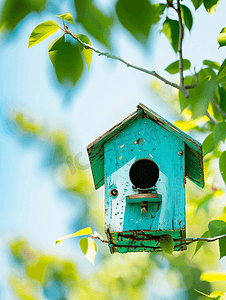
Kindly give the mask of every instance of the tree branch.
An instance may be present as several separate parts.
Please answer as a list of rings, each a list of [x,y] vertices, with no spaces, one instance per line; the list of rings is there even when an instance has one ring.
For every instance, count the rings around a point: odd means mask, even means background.
[[[216,102],[214,98],[211,99],[214,105],[218,111],[220,113],[221,113],[224,118],[226,118],[226,114],[221,108],[217,102]]]
[[[91,233],[91,238],[95,239],[99,239],[101,242],[109,244],[109,242],[108,241],[103,239],[96,231],[94,235],[92,234]]]
[[[180,0],[177,0],[177,10],[176,10],[178,15],[179,21],[179,43],[178,47],[179,59],[179,64],[180,82],[180,86],[184,86],[183,66],[183,60],[182,49],[183,31],[183,26],[181,12],[180,4]]]
[[[77,36],[73,34],[67,26],[66,25],[65,34],[69,34],[75,39],[86,49],[90,49],[96,53],[100,56],[105,56],[108,58],[120,61],[121,62],[127,66],[150,75],[155,77],[160,80],[166,84],[171,86],[179,90],[184,94],[185,98],[189,98],[190,96],[189,92],[188,92],[184,86],[180,86],[173,82],[169,81],[158,74],[153,70],[148,70],[131,64],[125,61],[125,60],[118,56],[112,55],[106,52],[104,52],[92,46],[81,41]]]
[[[207,110],[206,115],[210,120],[211,122],[215,124],[215,125],[219,123],[215,118],[208,113],[208,112]]]
[[[191,89],[195,88],[198,84],[198,76],[196,72],[194,75],[193,75],[195,79],[195,83],[192,85],[186,85],[185,88],[187,89]]]
[[[167,6],[173,8],[176,12],[177,10],[173,4],[174,3],[172,3],[168,0],[167,1]]]
[[[209,242],[213,242],[220,239],[225,238],[226,238],[226,234],[218,236],[211,238],[192,238],[172,239],[176,242],[186,242],[181,245],[188,245],[194,242],[203,241]],[[160,236],[150,236],[150,238],[147,238],[143,239],[131,234],[132,235],[120,235],[121,237],[125,237],[126,239],[130,239],[134,241],[140,241],[142,242],[155,240],[159,239]],[[109,241],[105,240],[97,233],[94,234],[96,235],[91,235],[91,238],[98,239],[103,242],[106,243],[111,244]],[[118,247],[147,247],[143,245],[142,246],[130,245],[119,245],[113,244],[113,246]],[[138,235],[147,237],[148,236],[144,235],[138,233]],[[152,247],[152,246],[148,248],[162,248],[160,247]],[[178,247],[178,245],[174,246],[177,247]]]
[[[188,238],[177,240],[178,241],[184,241],[188,242],[186,243],[187,245],[194,242],[200,241],[213,242],[220,239],[225,238],[226,238],[226,234],[223,235],[219,236],[218,236],[211,238]]]

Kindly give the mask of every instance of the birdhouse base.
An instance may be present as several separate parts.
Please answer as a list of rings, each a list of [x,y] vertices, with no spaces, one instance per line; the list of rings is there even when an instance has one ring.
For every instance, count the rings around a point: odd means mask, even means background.
[[[180,229],[178,230],[167,230],[155,231],[141,230],[137,230],[118,232],[114,232],[106,231],[107,236],[109,241],[109,246],[111,254],[116,253],[140,252],[158,252],[162,251],[159,241],[159,236],[171,234],[174,242],[174,251],[182,251],[187,249],[186,245],[184,245],[185,241],[180,241],[180,239],[186,238],[186,233],[185,229]]]

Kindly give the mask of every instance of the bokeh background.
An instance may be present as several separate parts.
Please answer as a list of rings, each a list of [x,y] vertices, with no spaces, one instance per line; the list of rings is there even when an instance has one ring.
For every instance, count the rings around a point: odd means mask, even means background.
[[[88,35],[94,47],[120,56],[131,63],[155,71],[169,79],[173,77],[163,70],[177,57],[165,36],[161,32],[161,22],[153,26],[146,47],[136,41],[134,37],[120,25],[114,12],[116,1],[97,0],[91,2],[105,15],[111,15],[114,21],[111,31],[108,48],[96,38],[90,35],[81,24],[76,21],[76,11],[73,1],[47,1],[43,7],[40,0],[40,12],[25,10],[29,5],[34,4],[32,0],[8,1],[0,3],[3,18],[5,4],[15,12],[8,15],[8,24],[1,26],[0,45],[0,180],[1,202],[0,235],[0,299],[132,299],[198,299],[199,295],[193,290],[196,288],[208,293],[216,289],[224,289],[224,281],[211,284],[200,280],[201,272],[214,270],[226,271],[226,258],[219,260],[218,246],[214,244],[205,246],[191,259],[196,245],[189,246],[189,250],[171,257],[145,253],[121,255],[111,255],[106,245],[97,241],[98,250],[94,266],[87,261],[79,247],[79,239],[69,239],[56,246],[55,242],[59,237],[89,226],[104,237],[104,189],[94,190],[86,149],[87,145],[131,113],[136,110],[136,105],[141,102],[171,122],[181,119],[180,109],[177,92],[145,74],[127,67],[119,62],[93,54],[90,70],[84,65],[85,70],[75,87],[66,87],[59,84],[48,56],[48,44],[54,38],[60,36],[58,32],[41,43],[28,49],[28,39],[33,28],[42,22],[49,20],[62,21],[54,15],[72,12],[77,26],[70,24],[71,31]],[[200,69],[205,58],[222,63],[225,57],[225,48],[218,49],[217,35],[225,25],[226,3],[221,0],[212,18],[201,6],[196,12],[189,0],[183,2],[191,9],[194,19],[193,28],[190,33],[186,30],[183,47],[184,57],[192,61],[192,68]],[[187,236],[201,236],[207,229],[208,221],[215,217],[224,218],[225,201],[222,190],[224,184],[219,175],[217,163],[213,161],[206,188],[202,191],[189,182],[187,186]],[[210,203],[197,211],[198,204],[206,195],[213,192],[213,183],[218,189]],[[189,134],[201,142],[207,134],[191,130]],[[179,78],[175,75],[172,79],[178,82]]]

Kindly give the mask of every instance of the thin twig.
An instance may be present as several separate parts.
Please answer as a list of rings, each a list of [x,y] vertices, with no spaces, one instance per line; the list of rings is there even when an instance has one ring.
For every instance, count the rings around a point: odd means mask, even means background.
[[[219,123],[215,118],[208,113],[208,112],[207,110],[206,115],[210,120],[211,122],[215,124],[215,125]]]
[[[168,0],[167,0],[167,4],[169,8],[170,7],[174,9],[176,12],[177,10],[173,4],[174,3],[172,3]]]
[[[64,29],[63,28],[59,26],[60,29],[65,33],[66,33]]]
[[[63,21],[64,30],[66,30],[66,26],[64,20]]]
[[[187,89],[191,89],[195,88],[198,84],[198,76],[196,72],[194,75],[193,75],[195,79],[195,83],[192,85],[186,85],[185,88]]]
[[[101,242],[109,244],[109,241],[105,240],[96,232],[95,235],[91,234],[91,238],[95,239],[99,239]]]
[[[195,242],[200,241],[213,242],[220,239],[225,238],[226,238],[226,234],[218,236],[216,236],[212,238],[188,238],[177,240],[178,241],[182,241]]]
[[[153,70],[152,71],[133,65],[125,61],[125,60],[118,56],[112,55],[106,52],[100,51],[99,49],[95,48],[92,46],[81,41],[77,36],[73,34],[67,26],[66,27],[65,34],[69,34],[80,43],[84,46],[85,49],[90,49],[96,53],[100,56],[105,56],[108,58],[112,59],[117,60],[123,63],[128,67],[130,67],[137,70],[148,74],[157,78],[166,84],[171,86],[179,90],[184,94],[185,98],[189,98],[190,96],[189,92],[186,90],[184,86],[180,86],[173,82],[169,81],[158,74]]]
[[[183,26],[181,12],[180,4],[180,0],[177,0],[177,10],[176,10],[178,15],[179,21],[179,42],[178,46],[179,60],[179,64],[180,82],[180,86],[184,86],[183,66],[183,60],[182,49],[183,31]]]
[[[221,108],[217,102],[216,102],[214,98],[211,99],[214,105],[218,111],[218,112],[222,114],[222,116],[226,118],[226,114]]]

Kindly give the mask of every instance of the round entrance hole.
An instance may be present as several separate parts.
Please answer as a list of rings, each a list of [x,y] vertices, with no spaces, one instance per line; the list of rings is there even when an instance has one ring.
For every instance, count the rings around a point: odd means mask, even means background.
[[[159,177],[159,169],[156,163],[150,159],[147,159],[143,158],[145,159],[140,159],[134,162],[130,169],[129,174],[130,179],[133,184],[136,188],[145,189],[147,189],[153,187],[156,183]]]

